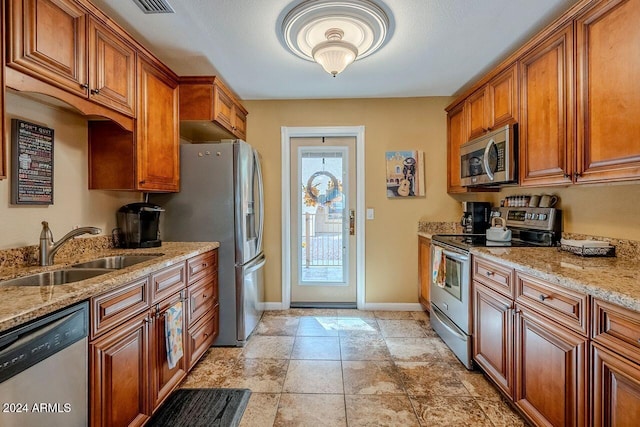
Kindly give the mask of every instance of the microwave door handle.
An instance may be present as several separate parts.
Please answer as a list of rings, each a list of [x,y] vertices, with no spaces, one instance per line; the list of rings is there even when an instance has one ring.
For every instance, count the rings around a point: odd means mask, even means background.
[[[490,170],[489,159],[488,161],[489,156],[489,152],[492,146],[492,145],[496,145],[495,141],[492,137],[489,141],[485,148],[484,152],[483,161],[485,172],[488,178],[492,181],[494,180],[494,176],[493,171]]]

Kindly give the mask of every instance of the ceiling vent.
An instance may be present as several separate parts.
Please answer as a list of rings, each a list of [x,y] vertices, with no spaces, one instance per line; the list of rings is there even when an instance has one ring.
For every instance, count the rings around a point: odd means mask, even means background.
[[[133,0],[136,5],[146,14],[171,13],[175,13],[171,6],[164,0]]]

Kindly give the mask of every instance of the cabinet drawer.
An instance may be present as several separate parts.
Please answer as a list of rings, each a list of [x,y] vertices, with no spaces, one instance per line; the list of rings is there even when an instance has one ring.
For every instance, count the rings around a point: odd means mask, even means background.
[[[185,273],[185,263],[181,263],[174,266],[172,266],[151,275],[151,301],[154,303],[178,291],[186,286]]]
[[[588,335],[588,296],[568,289],[558,287],[552,284],[536,278],[532,277],[520,272],[516,272],[516,301],[531,308],[561,324],[583,335]]]
[[[149,279],[145,277],[98,296],[91,298],[91,337],[92,339],[115,326],[129,319],[137,313],[150,308],[149,289]]]
[[[208,315],[201,319],[188,329],[187,340],[188,353],[189,357],[188,366],[188,371],[192,368],[211,345],[218,334],[219,330],[219,326],[218,305]]]
[[[513,269],[503,266],[485,259],[479,258],[474,256],[472,264],[472,275],[473,279],[484,284],[495,291],[514,299]]]
[[[592,337],[595,341],[639,363],[640,363],[640,313],[633,311],[611,303],[593,298]]]
[[[187,291],[188,303],[188,326],[190,326],[206,313],[211,310],[218,300],[216,277],[207,277],[190,286]]]
[[[213,250],[190,259],[187,261],[188,283],[191,284],[210,273],[213,271],[217,271],[218,263],[218,255],[217,250]]]

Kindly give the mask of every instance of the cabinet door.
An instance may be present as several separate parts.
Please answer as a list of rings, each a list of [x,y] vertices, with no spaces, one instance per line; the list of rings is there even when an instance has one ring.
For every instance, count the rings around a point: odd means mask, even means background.
[[[138,426],[144,424],[149,417],[150,413],[148,402],[148,345],[149,339],[148,320],[148,313],[145,312],[120,326],[90,344],[91,425],[108,427],[131,426]]]
[[[2,119],[0,122],[0,180],[1,180],[7,177],[7,170],[5,140],[5,66],[0,71],[0,112]],[[5,55],[5,40],[4,36],[5,32],[5,4],[4,0],[0,6],[0,54],[4,59]]]
[[[473,308],[474,318],[473,335],[474,359],[478,364],[508,396],[513,396],[513,301],[506,297],[490,289],[474,280]]]
[[[577,48],[577,124],[577,161],[576,182],[618,181],[640,178],[640,125],[638,121],[640,114],[640,86],[637,81],[640,70],[640,2],[632,0],[616,0],[607,2],[599,2],[576,20]]]
[[[534,48],[521,59],[520,66],[520,106],[520,185],[525,186],[533,186],[559,184],[566,184],[571,182],[574,137],[573,128],[573,27],[571,23]]]
[[[89,21],[89,78],[90,98],[93,100],[130,116],[135,116],[135,99],[136,63],[135,50],[121,39],[109,29],[92,18]]]
[[[598,427],[602,426],[631,427],[637,426],[640,419],[640,365],[633,363],[595,343],[591,343],[591,350],[593,371],[592,414],[592,425]]]
[[[447,189],[448,193],[457,193],[466,192],[466,188],[461,186],[460,159],[460,146],[468,140],[465,124],[464,109],[464,102],[457,106],[448,112],[447,121],[448,128],[447,129],[448,135],[447,156],[448,160]]]
[[[137,140],[137,167],[138,189],[144,191],[164,191],[175,192],[179,190],[179,139],[178,106],[178,83],[148,60],[139,57],[138,66],[138,107],[136,136]]]
[[[207,315],[191,326],[188,330],[186,342],[188,358],[188,368],[190,371],[211,345],[219,333],[219,306],[216,306],[207,313]]]
[[[464,109],[465,109],[468,128],[468,139],[471,140],[484,134],[488,130],[489,116],[489,108],[487,88],[486,87],[482,87],[466,99]]]
[[[234,106],[234,110],[233,131],[235,135],[240,139],[245,140],[246,138],[246,128],[247,112],[240,105],[236,104]]]
[[[425,310],[430,311],[430,289],[431,269],[430,252],[431,240],[419,235],[418,242],[418,270],[420,287],[419,300]]]
[[[86,56],[87,12],[77,3],[72,0],[9,0],[6,2],[10,7],[8,56],[7,65],[39,79],[78,95],[87,96],[88,87],[87,83]]]
[[[220,84],[214,84],[214,121],[229,131],[233,133],[234,108],[234,104],[233,100]]]
[[[187,368],[186,333],[186,315],[183,291],[182,291],[158,304],[154,312],[152,324],[151,353],[152,354],[151,365],[151,382],[152,386],[151,395],[151,407],[153,411],[158,407],[182,380],[186,375]],[[168,310],[181,300],[183,302],[182,325],[181,329],[183,334],[183,356],[173,368],[169,368],[167,359],[165,318]]]
[[[496,128],[507,124],[518,119],[518,95],[517,91],[518,87],[517,82],[517,64],[516,63],[491,80],[487,85],[489,101],[489,124],[488,129],[492,130]]]
[[[568,426],[585,426],[587,422],[586,409],[587,389],[585,384],[587,379],[587,339],[517,304],[517,311],[515,333],[515,383],[514,400],[517,406],[537,425]]]

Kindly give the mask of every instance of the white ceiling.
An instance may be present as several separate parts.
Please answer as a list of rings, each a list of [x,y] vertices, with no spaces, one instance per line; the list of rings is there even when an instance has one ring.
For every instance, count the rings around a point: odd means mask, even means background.
[[[299,58],[283,47],[278,35],[278,26],[286,11],[303,0],[167,0],[176,13],[146,15],[130,0],[91,0],[125,28],[179,75],[219,75],[243,99],[289,99],[451,96],[489,70],[577,0],[383,0],[375,0],[392,18],[392,35],[386,45],[374,55],[355,62],[334,79],[318,65]]]

